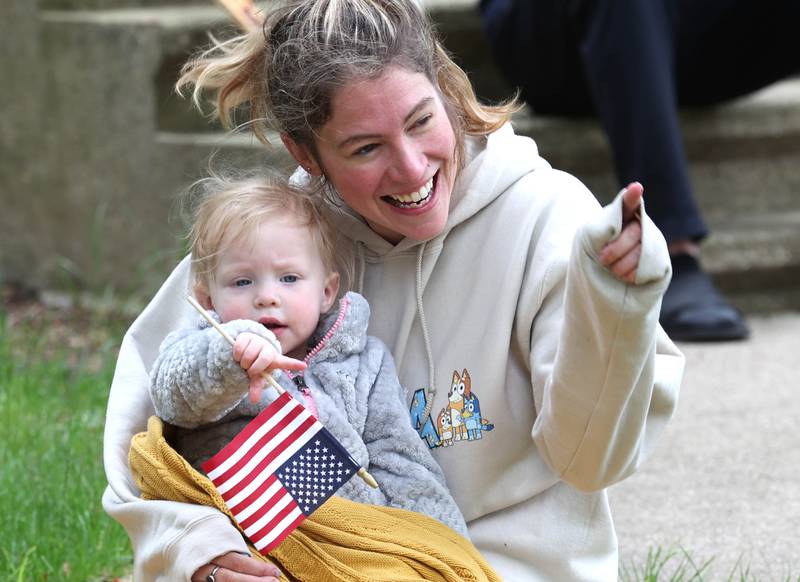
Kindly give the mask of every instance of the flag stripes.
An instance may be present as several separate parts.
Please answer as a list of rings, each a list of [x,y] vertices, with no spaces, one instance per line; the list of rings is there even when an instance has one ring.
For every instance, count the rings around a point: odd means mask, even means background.
[[[281,434],[263,444],[250,463],[232,473],[227,473],[220,478],[217,487],[226,503],[231,507],[236,506],[253,493],[264,480],[303,446],[308,439],[313,437],[323,426],[312,417],[290,434]],[[274,446],[275,450],[270,450],[268,446]],[[212,480],[216,485],[218,481]]]
[[[250,453],[252,455],[254,445],[267,433],[282,422],[285,427],[285,418],[292,413],[295,417],[303,412],[310,416],[297,401],[292,398],[288,393],[284,393],[262,412],[250,423],[229,443],[213,457],[203,464],[203,469],[212,481],[216,480]]]

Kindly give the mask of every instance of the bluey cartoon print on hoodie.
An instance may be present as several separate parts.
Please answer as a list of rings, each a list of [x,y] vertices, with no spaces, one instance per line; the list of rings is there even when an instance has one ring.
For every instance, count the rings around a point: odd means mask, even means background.
[[[477,440],[483,437],[482,432],[492,430],[495,426],[481,415],[480,401],[472,388],[471,378],[466,367],[461,373],[454,371],[448,395],[448,403],[436,416],[436,425],[432,422],[430,416],[423,418],[426,402],[425,390],[420,389],[415,392],[410,410],[413,425],[430,448],[441,446],[451,446],[455,442]]]

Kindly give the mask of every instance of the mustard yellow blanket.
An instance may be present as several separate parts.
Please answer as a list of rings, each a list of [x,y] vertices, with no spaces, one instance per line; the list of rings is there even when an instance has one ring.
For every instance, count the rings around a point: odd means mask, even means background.
[[[334,496],[321,506],[266,557],[249,545],[254,556],[274,562],[283,572],[282,580],[310,582],[412,582],[433,581],[452,582],[473,581],[488,582],[501,580],[470,542],[441,523],[426,516],[405,510],[356,503]],[[228,515],[234,525],[238,525],[210,480],[197,471],[166,442],[162,420],[154,416],[149,419],[147,431],[133,436],[129,457],[131,469],[143,499],[162,499],[213,506]]]

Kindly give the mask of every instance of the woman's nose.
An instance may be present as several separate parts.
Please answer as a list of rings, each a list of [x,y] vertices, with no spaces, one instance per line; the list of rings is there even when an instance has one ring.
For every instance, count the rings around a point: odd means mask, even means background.
[[[414,183],[421,181],[424,177],[428,163],[426,155],[415,141],[411,139],[406,139],[395,149],[394,156],[391,167],[391,175],[393,179],[399,182]]]

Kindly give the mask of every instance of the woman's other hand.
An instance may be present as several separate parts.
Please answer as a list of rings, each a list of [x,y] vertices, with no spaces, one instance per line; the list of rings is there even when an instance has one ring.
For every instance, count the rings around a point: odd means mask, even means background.
[[[642,184],[633,181],[625,190],[622,201],[623,211],[622,230],[618,236],[603,247],[599,255],[599,261],[613,273],[617,278],[628,283],[634,282],[641,255],[641,247],[642,231],[640,219],[640,209],[643,192]]]
[[[279,569],[273,565],[253,557],[234,552],[230,552],[216,558],[210,563],[200,567],[191,578],[191,582],[209,582],[209,578],[214,582],[278,582],[280,575]]]

